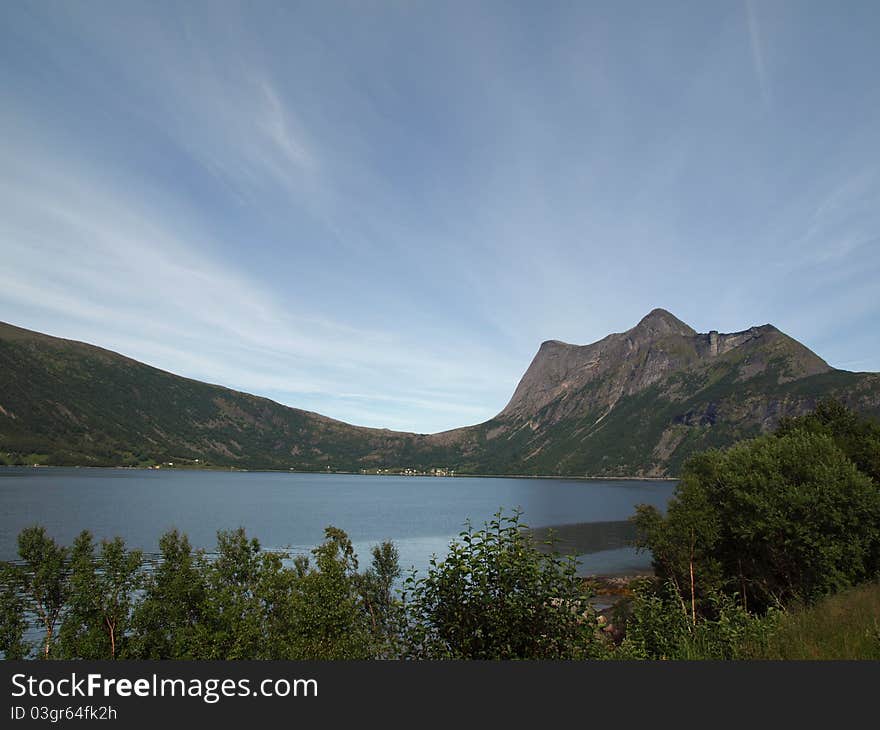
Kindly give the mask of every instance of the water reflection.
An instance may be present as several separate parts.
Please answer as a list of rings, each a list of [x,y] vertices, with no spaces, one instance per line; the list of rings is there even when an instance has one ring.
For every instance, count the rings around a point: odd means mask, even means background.
[[[564,554],[581,555],[633,546],[636,535],[634,524],[628,520],[587,522],[536,528],[531,530],[532,535],[539,544],[539,549],[547,553],[553,548]],[[544,544],[552,539],[554,546]]]

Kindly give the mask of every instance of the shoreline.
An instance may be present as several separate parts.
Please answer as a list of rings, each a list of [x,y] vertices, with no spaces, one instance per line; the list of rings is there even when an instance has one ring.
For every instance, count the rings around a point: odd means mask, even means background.
[[[462,473],[451,475],[388,473],[364,473],[359,471],[339,470],[329,471],[261,468],[247,468],[215,466],[180,466],[156,468],[147,466],[142,466],[52,465],[35,464],[27,465],[14,465],[2,464],[0,468],[0,472],[5,470],[48,469],[79,469],[145,471],[189,471],[212,472],[297,474],[322,475],[350,475],[366,477],[396,477],[441,479],[472,478],[540,479],[547,480],[667,482],[678,482],[680,477],[670,476],[641,476],[597,475],[593,476],[579,475],[486,474]]]

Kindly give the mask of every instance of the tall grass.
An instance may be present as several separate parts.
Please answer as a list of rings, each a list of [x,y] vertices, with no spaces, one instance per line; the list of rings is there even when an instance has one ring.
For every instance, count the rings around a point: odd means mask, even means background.
[[[826,598],[808,608],[788,612],[780,616],[776,629],[760,643],[745,647],[745,653],[759,659],[814,660],[880,659],[880,581],[856,587]]]

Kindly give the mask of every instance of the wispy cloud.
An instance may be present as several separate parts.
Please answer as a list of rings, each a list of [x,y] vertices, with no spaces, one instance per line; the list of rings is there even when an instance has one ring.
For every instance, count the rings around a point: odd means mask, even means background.
[[[258,83],[266,104],[264,118],[259,123],[281,152],[285,159],[296,166],[307,169],[312,169],[317,165],[314,156],[302,139],[302,133],[293,131],[290,115],[285,109],[279,96],[271,84],[264,80]]]
[[[875,245],[880,238],[880,178],[876,167],[868,166],[849,175],[841,181],[835,181],[831,188],[823,193],[812,211],[804,217],[806,224],[805,230],[796,240],[789,254],[788,265],[800,267],[816,265],[823,265],[846,258],[862,247]]]
[[[388,425],[388,403],[409,412],[433,413],[423,421],[430,431],[458,425],[463,414],[478,421],[491,415],[491,409],[473,407],[460,399],[469,390],[481,390],[503,375],[482,369],[474,374],[464,353],[422,345],[417,353],[392,330],[369,330],[308,312],[300,316],[290,312],[274,283],[255,281],[221,262],[195,220],[171,218],[159,192],[151,201],[127,194],[124,187],[100,178],[100,174],[78,163],[76,170],[66,169],[63,153],[47,154],[37,146],[0,149],[0,165],[18,174],[0,181],[0,238],[8,283],[0,292],[0,299],[38,323],[60,317],[68,323],[58,334],[100,343],[167,369],[267,395],[275,394],[296,406],[298,396],[322,394],[333,398],[334,416],[368,415],[367,425]],[[376,395],[350,393],[352,383],[370,384]],[[432,395],[424,395],[424,382],[436,389]],[[356,409],[344,406],[357,401]]]
[[[765,107],[769,109],[772,104],[772,91],[765,63],[762,41],[755,5],[755,0],[744,0],[748,26],[751,55],[755,73],[760,89],[762,99]]]
[[[540,342],[553,337],[581,344],[629,327],[654,306],[665,306],[704,331],[774,321],[836,363],[868,357],[880,370],[880,345],[839,335],[844,320],[863,330],[880,316],[873,278],[880,267],[877,181],[880,103],[870,73],[880,62],[874,38],[855,31],[876,26],[876,10],[802,13],[749,1],[732,9],[645,6],[636,17],[618,5],[436,4],[351,5],[195,3],[173,8],[144,3],[102,3],[98,13],[73,4],[0,4],[0,254],[3,264],[0,319],[109,347],[169,370],[250,391],[356,423],[430,432],[481,420],[502,409]]]

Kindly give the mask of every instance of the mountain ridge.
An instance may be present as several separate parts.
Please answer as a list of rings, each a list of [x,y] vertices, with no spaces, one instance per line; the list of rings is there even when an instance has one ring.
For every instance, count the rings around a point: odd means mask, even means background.
[[[676,473],[685,457],[702,447],[723,446],[772,428],[783,416],[801,415],[825,397],[835,397],[864,414],[880,416],[880,375],[836,370],[820,357],[769,323],[733,333],[699,333],[665,309],[654,309],[628,330],[582,346],[549,339],[541,344],[507,404],[496,416],[482,423],[428,435],[357,426],[247,393],[178,376],[99,347],[0,323],[0,461],[98,465],[147,464],[171,461],[251,468],[378,470],[453,468],[460,473],[506,473],[566,476],[668,476]]]

